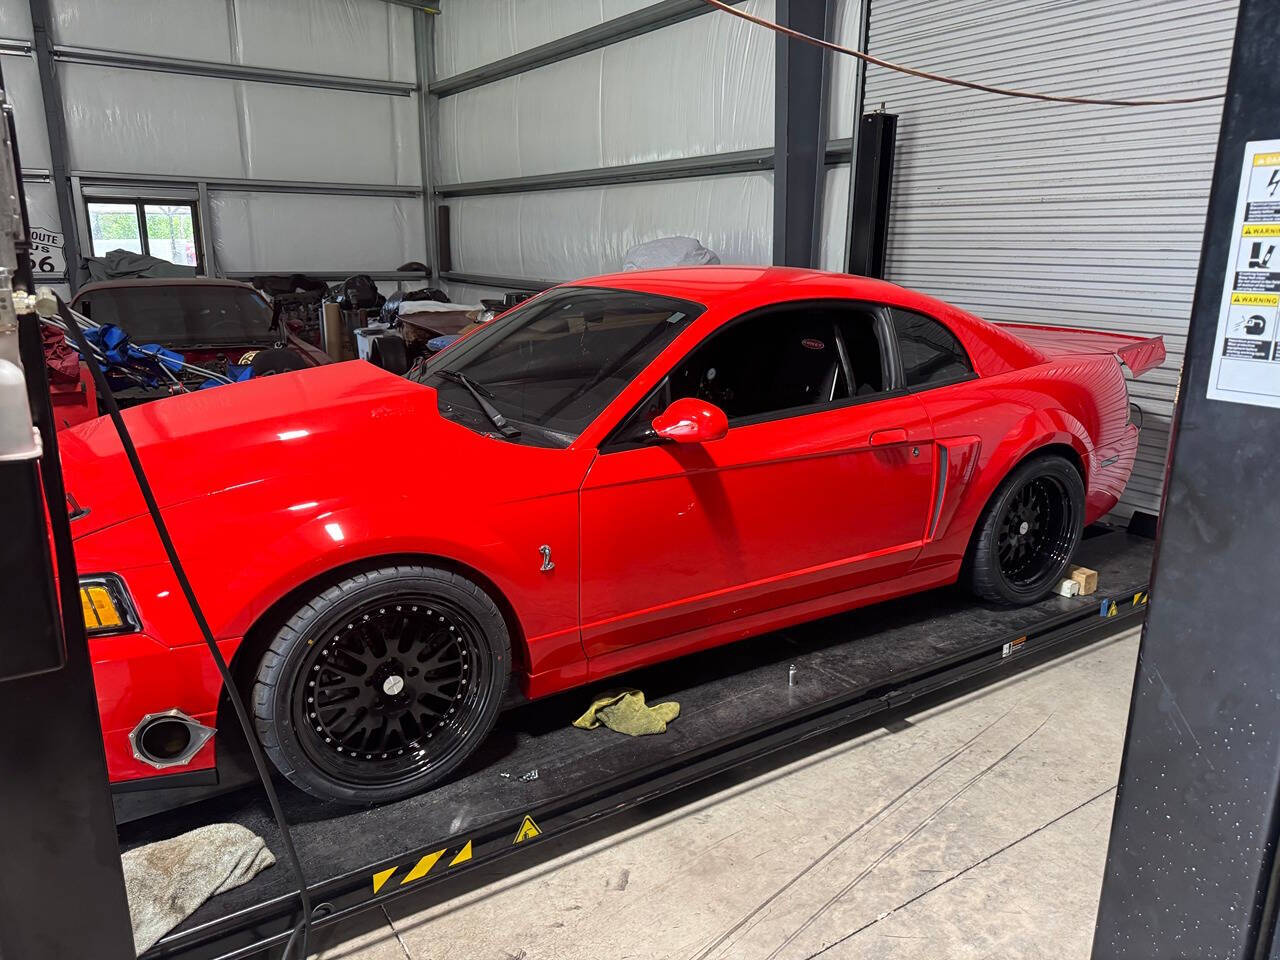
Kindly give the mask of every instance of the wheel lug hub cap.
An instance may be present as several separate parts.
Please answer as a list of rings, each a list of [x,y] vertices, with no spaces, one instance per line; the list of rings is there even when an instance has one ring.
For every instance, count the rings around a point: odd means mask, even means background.
[[[389,696],[397,696],[404,690],[405,682],[404,677],[397,674],[393,674],[385,679],[382,683],[382,689],[385,694]]]
[[[1028,522],[1024,520],[1020,525],[1018,529],[1020,535],[1025,535],[1029,530],[1030,526]]]

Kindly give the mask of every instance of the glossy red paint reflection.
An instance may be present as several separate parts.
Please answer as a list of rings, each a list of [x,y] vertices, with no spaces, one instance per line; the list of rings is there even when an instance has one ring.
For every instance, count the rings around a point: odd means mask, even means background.
[[[577,283],[675,296],[706,307],[567,447],[552,450],[479,433],[441,415],[436,391],[356,360],[158,401],[124,414],[215,636],[228,656],[255,658],[280,617],[347,570],[411,558],[460,570],[496,595],[509,618],[518,678],[527,695],[539,696],[647,663],[955,580],[979,515],[1001,480],[1026,456],[1051,448],[1073,459],[1085,480],[1088,522],[1112,509],[1130,475],[1137,444],[1120,360],[1140,373],[1164,359],[1160,340],[989,324],[946,303],[876,280],[780,268],[712,267],[620,274]],[[661,441],[618,444],[610,435],[690,351],[724,324],[764,306],[809,301],[899,308],[939,320],[963,343],[976,375],[927,389],[897,389],[735,422],[706,400],[679,399],[651,422]],[[126,737],[143,714],[177,708],[204,722],[217,723],[221,686],[154,533],[110,423],[97,420],[65,432],[61,445],[68,490],[88,512],[73,524],[80,571],[121,575],[139,611],[139,633],[90,640],[111,773],[119,781],[160,774],[133,758]],[[214,764],[216,740],[186,770]],[[542,569],[542,544],[554,552],[554,570]]]
[[[712,404],[693,398],[682,398],[675,401],[661,414],[652,421],[653,430],[658,437],[680,443],[704,443],[722,439],[728,432],[728,420],[724,412]]]

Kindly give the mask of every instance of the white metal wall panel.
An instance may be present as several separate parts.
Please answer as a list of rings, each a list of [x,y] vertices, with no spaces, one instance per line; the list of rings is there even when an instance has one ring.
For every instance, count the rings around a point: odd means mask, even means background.
[[[542,0],[520,3],[509,0],[466,0],[443,5],[441,14],[436,18],[434,54],[437,76],[445,77],[487,64],[635,11],[649,5],[654,0]]]
[[[64,63],[61,72],[72,166],[81,170],[208,177],[278,179],[408,185],[420,184],[416,99],[275,84],[175,75],[158,76],[142,71]]]
[[[564,280],[619,270],[627,250],[636,243],[671,235],[693,236],[718,253],[724,263],[771,263],[772,173],[752,174],[518,194],[461,198],[450,201],[454,268],[457,272]]]
[[[422,204],[418,199],[212,191],[210,196],[216,256],[219,268],[225,271],[349,270],[353,272],[394,270],[407,261],[425,261],[425,238]]]
[[[1170,357],[1162,369],[1131,383],[1131,396],[1148,414],[1140,454],[1120,512],[1158,509],[1173,399],[1182,360],[1221,111],[1220,102],[1158,109],[1038,104],[952,88],[870,67],[866,103],[900,115],[887,266],[888,279],[938,295],[989,319],[1052,324],[1164,336]],[[1172,0],[1145,6],[1110,0],[956,0],[942,6],[930,0],[873,0],[870,33],[873,54],[968,79],[1038,90],[1100,96],[1173,96],[1218,92],[1224,88],[1236,13],[1236,0]]]
[[[439,108],[437,168],[441,183],[532,175],[758,148],[773,144],[774,38],[769,32],[722,13],[697,17],[590,52],[442,99]],[[774,17],[774,0],[750,0],[743,8],[765,17]]]
[[[44,108],[37,66],[33,57],[19,55],[6,55],[0,58],[7,95],[14,109],[14,120],[21,162],[24,167],[48,170],[51,165],[51,153],[44,117]]]

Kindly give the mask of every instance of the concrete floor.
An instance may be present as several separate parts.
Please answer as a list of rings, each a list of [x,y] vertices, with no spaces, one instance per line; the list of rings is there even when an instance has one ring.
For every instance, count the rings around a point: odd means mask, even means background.
[[[402,901],[335,935],[345,941],[322,949],[322,960],[576,960],[671,958],[675,960],[842,960],[975,960],[979,958],[1084,960],[1089,954],[1137,652],[1136,630],[913,716],[889,730],[877,730],[438,907]]]

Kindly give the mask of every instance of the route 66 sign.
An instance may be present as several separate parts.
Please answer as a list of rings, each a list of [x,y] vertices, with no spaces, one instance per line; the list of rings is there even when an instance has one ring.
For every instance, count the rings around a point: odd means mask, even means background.
[[[31,260],[33,273],[37,275],[62,276],[66,274],[66,266],[63,234],[46,229],[33,227],[30,232]]]

